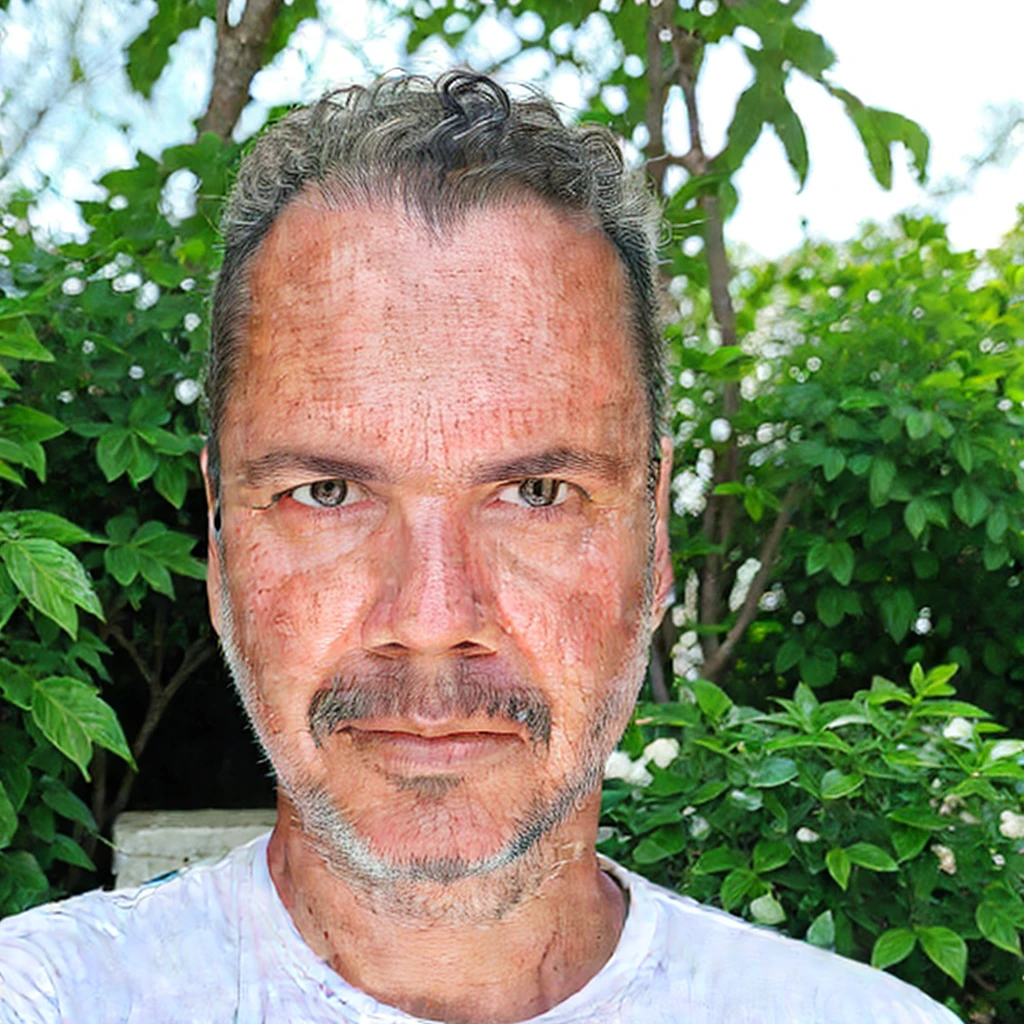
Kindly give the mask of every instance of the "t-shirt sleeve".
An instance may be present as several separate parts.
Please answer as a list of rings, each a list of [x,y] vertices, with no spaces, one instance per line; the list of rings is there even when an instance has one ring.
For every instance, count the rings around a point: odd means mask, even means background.
[[[44,956],[26,939],[11,933],[15,929],[0,925],[0,1024],[58,1024],[61,1020],[58,998],[51,974],[47,969]]]

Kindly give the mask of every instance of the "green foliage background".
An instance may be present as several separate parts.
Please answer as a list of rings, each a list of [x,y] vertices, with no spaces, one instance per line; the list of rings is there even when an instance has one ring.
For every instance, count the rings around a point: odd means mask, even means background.
[[[668,885],[813,943],[890,968],[964,1015],[993,1022],[1019,1020],[1021,1001],[1022,860],[1014,817],[1022,811],[1024,744],[1000,736],[1023,727],[1021,582],[1024,388],[1024,226],[987,255],[952,251],[941,222],[908,215],[839,246],[810,241],[784,260],[730,269],[721,228],[737,203],[734,175],[764,130],[775,133],[800,184],[809,173],[808,141],[786,86],[801,75],[836,97],[864,143],[866,172],[887,188],[901,147],[922,179],[928,163],[928,136],[903,115],[865,105],[833,78],[835,56],[825,40],[799,23],[801,0],[647,5],[625,0],[438,0],[389,8],[408,25],[407,54],[443,40],[457,61],[480,18],[541,18],[522,46],[544,48],[585,75],[588,116],[642,142],[658,189],[671,163],[685,170],[685,184],[664,200],[671,233],[664,250],[677,482],[672,534],[681,602],[658,639],[650,697],[621,744],[634,774],[606,786],[602,850]],[[142,756],[175,698],[195,700],[215,654],[202,588],[205,512],[196,459],[201,443],[198,390],[206,341],[206,306],[219,258],[214,225],[240,147],[209,133],[101,179],[107,199],[82,205],[88,241],[62,244],[32,234],[27,221],[32,195],[5,202],[0,241],[0,915],[87,884],[114,815],[130,804],[135,771],[159,770]],[[695,89],[707,51],[743,28],[760,42],[744,48],[753,81],[738,101],[723,150],[705,150]],[[148,96],[180,34],[216,13],[206,0],[161,0],[150,25],[127,49],[131,86]],[[672,88],[683,93],[691,121],[688,153],[665,156],[661,119]],[[278,54],[315,3],[302,0],[279,8],[261,58]],[[194,175],[194,204],[179,220],[166,202],[169,179]],[[580,43],[599,21],[613,44],[599,55]],[[625,103],[610,110],[604,86],[620,87]]]

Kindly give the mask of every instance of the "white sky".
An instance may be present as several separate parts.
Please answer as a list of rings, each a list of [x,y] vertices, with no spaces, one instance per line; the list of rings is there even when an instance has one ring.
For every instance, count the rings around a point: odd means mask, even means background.
[[[149,103],[131,94],[114,41],[135,33],[155,4],[150,0],[15,0],[0,15],[0,89],[6,90],[0,110],[0,145],[14,141],[34,94],[68,87],[61,70],[69,64],[61,29],[83,11],[81,57],[91,84],[68,91],[69,101],[53,109],[34,137],[31,162],[50,174],[65,197],[87,198],[91,180],[110,167],[127,165],[136,146],[151,153],[189,138],[191,121],[202,111],[209,82],[214,40],[211,23],[185,35]],[[982,150],[986,107],[1024,101],[1024,64],[1019,53],[1024,34],[1024,2],[1015,0],[925,0],[812,0],[799,19],[825,37],[840,58],[831,79],[867,101],[917,119],[932,138],[931,180],[963,173],[965,158]],[[864,219],[884,219],[915,204],[936,205],[914,182],[901,151],[894,154],[895,188],[887,194],[873,182],[861,144],[840,105],[815,84],[797,75],[789,95],[804,121],[810,149],[810,175],[801,193],[774,136],[766,131],[737,179],[742,201],[727,230],[731,239],[767,256],[777,256],[800,243],[804,217],[812,235],[848,239]],[[363,79],[399,64],[403,32],[362,0],[320,0],[321,21],[307,24],[289,49],[253,82],[254,101],[240,124],[244,135],[259,126],[268,106],[313,97],[328,85]],[[1024,201],[1024,159],[1021,155],[1009,168],[984,170],[971,192],[943,206],[955,245],[977,248],[993,245],[1015,220],[1015,204]],[[701,80],[699,96],[709,148],[721,143],[736,98],[749,80],[750,70],[737,45],[714,49]],[[510,68],[514,78],[541,80],[558,99],[571,105],[580,88],[575,76],[544,54],[525,52]],[[494,25],[479,35],[471,59],[486,62],[489,53],[518,46],[513,33]],[[67,226],[67,206],[51,199],[39,218],[52,226]],[[451,57],[435,46],[414,70],[441,71]],[[598,30],[583,45],[598,64],[608,54],[607,41]],[[681,117],[673,127],[685,132]],[[25,179],[40,183],[28,170]]]

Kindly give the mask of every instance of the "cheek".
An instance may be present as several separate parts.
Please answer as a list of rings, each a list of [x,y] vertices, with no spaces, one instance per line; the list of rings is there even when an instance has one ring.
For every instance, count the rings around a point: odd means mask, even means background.
[[[368,573],[364,558],[353,555],[325,558],[323,552],[331,546],[324,543],[317,558],[272,538],[247,544],[231,562],[232,578],[238,581],[231,594],[238,640],[254,668],[261,676],[269,670],[276,676],[314,675],[310,682],[315,686],[336,667],[337,648],[352,644],[352,631],[365,602]]]

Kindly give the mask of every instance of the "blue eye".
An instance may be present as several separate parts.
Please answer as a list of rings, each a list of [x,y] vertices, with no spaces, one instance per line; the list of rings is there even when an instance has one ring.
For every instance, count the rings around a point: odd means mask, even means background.
[[[349,502],[350,497],[356,497],[356,493],[346,480],[340,479],[328,479],[297,487],[288,492],[293,499],[301,504],[315,508],[332,508],[339,507]]]

